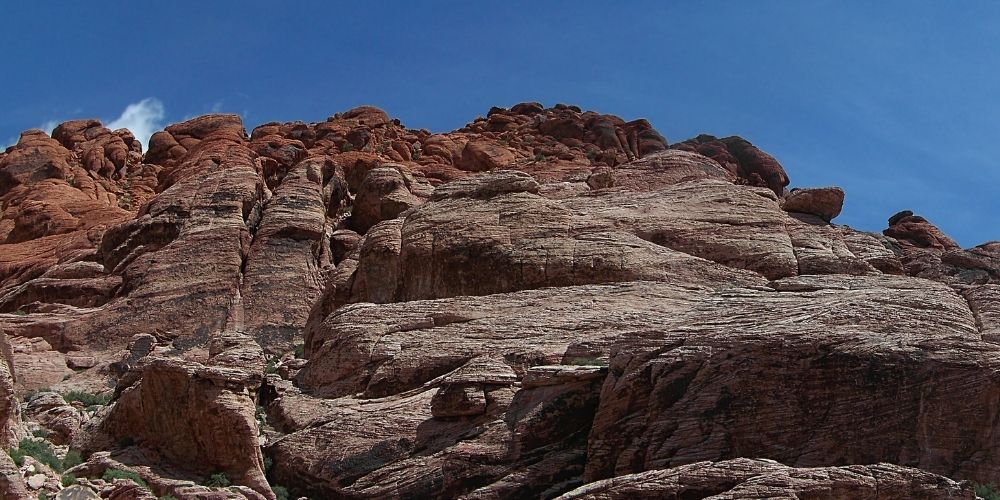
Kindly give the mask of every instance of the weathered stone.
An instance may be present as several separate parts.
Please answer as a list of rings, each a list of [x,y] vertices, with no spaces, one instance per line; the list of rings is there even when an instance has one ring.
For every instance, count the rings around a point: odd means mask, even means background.
[[[783,199],[782,208],[787,211],[803,213],[815,215],[828,222],[837,217],[842,210],[844,199],[844,191],[838,187],[794,189]]]
[[[238,333],[222,333],[213,336],[209,362],[205,364],[173,358],[147,356],[123,378],[110,410],[84,428],[73,440],[73,447],[89,453],[118,447],[124,438],[145,449],[154,450],[175,467],[192,471],[222,471],[235,483],[248,486],[270,500],[275,498],[265,478],[263,459],[258,444],[258,427],[255,417],[255,395],[260,384],[264,362],[263,351],[252,338]]]
[[[721,462],[700,462],[678,467],[625,475],[588,484],[560,496],[560,500],[595,500],[685,498],[737,499],[746,498],[842,498],[879,500],[940,499],[970,499],[977,498],[971,487],[925,471],[884,463],[869,465],[853,465],[840,467],[792,468],[770,460],[740,458]]]
[[[927,280],[893,277],[835,277],[805,276],[773,282],[772,290],[734,290],[718,292],[674,317],[674,326],[654,327],[620,338],[613,350],[610,371],[589,443],[587,477],[597,479],[705,460],[722,460],[739,456],[767,456],[796,467],[823,466],[889,461],[949,476],[995,483],[1000,456],[993,450],[991,401],[1000,394],[1000,371],[995,344],[983,342],[965,300],[947,287]]]

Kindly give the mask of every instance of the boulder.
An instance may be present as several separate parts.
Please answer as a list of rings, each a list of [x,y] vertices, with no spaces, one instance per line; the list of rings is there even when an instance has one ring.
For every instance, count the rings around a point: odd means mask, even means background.
[[[782,207],[785,211],[803,213],[815,215],[828,222],[837,217],[841,212],[844,200],[844,191],[838,187],[794,189],[783,199]]]

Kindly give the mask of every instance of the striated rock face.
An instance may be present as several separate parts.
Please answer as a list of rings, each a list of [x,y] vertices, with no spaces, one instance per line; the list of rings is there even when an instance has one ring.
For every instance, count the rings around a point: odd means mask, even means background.
[[[4,332],[0,329],[0,381],[0,448],[7,449],[17,444],[23,436],[24,432],[21,426],[21,410],[15,388],[15,378],[13,352],[9,341]]]
[[[60,491],[59,474],[29,456],[21,468],[0,452],[0,497],[22,498],[42,491],[91,498],[285,498],[408,498],[974,498],[973,483],[1000,483],[996,409],[1000,394],[1000,243],[962,249],[927,220],[902,211],[881,235],[834,224],[846,196],[839,187],[794,187],[777,159],[741,138],[702,135],[671,146],[645,119],[630,121],[569,106],[526,103],[492,110],[456,131],[410,130],[378,108],[363,105],[317,122],[265,123],[248,133],[237,115],[207,115],[172,125],[152,136],[146,155],[128,130],[110,131],[95,119],[61,123],[51,135],[31,130],[0,155],[0,441],[5,448],[50,446],[80,483]]]
[[[736,290],[720,292],[675,318],[674,328],[653,328],[622,338],[612,352],[611,373],[605,386],[589,444],[588,478],[599,479],[702,460],[716,460],[745,456],[767,456],[792,466],[822,466],[885,461],[985,482],[997,482],[992,440],[992,402],[1000,393],[996,343],[985,342],[964,299],[944,285],[912,278],[849,278],[805,276],[776,281],[766,290]]]
[[[592,483],[560,496],[561,500],[588,499],[704,498],[723,499],[757,498],[876,499],[970,499],[977,498],[971,487],[925,471],[890,464],[856,465],[842,467],[798,468],[789,467],[773,461],[742,458],[719,462],[700,462],[678,467],[625,475]]]
[[[258,441],[258,427],[255,417],[255,401],[264,363],[263,352],[253,339],[242,334],[222,333],[212,338],[209,359],[206,364],[150,355],[143,359],[125,375],[116,390],[116,398],[110,409],[85,428],[74,440],[73,447],[88,453],[134,445],[157,452],[176,467],[195,473],[207,471],[224,473],[233,483],[245,485],[269,499],[275,498],[265,478],[263,460]]]

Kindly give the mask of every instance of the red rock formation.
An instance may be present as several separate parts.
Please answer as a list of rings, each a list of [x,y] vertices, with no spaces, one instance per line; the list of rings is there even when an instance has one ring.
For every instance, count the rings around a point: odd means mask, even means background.
[[[362,106],[318,122],[267,123],[247,134],[236,115],[207,115],[170,126],[153,136],[146,156],[128,130],[110,131],[94,120],[67,121],[52,132],[29,131],[0,157],[0,334],[12,340],[0,374],[0,424],[8,447],[30,430],[49,432],[47,441],[83,452],[86,462],[73,468],[81,491],[113,498],[277,498],[277,484],[316,498],[366,497],[597,498],[632,496],[789,496],[970,497],[970,487],[940,476],[1000,483],[995,408],[1000,392],[1000,243],[963,250],[930,223],[907,212],[893,217],[883,236],[829,223],[842,209],[844,192],[835,187],[787,190],[788,177],[776,159],[740,138],[703,136],[672,146],[645,120],[630,121],[569,106],[525,103],[496,109],[456,131],[438,133],[409,129],[377,108]],[[111,405],[98,411],[60,398],[70,391],[111,392]],[[0,484],[8,496],[25,490],[20,473],[0,456]],[[128,471],[145,481],[99,479],[110,469]],[[49,388],[20,411],[17,392]],[[222,472],[230,488],[198,484]],[[53,471],[45,488],[58,489]]]
[[[673,145],[675,149],[696,152],[713,159],[739,178],[743,183],[754,186],[767,187],[774,191],[778,196],[782,196],[789,180],[782,166],[770,155],[762,151],[741,137],[735,136],[719,139],[710,135],[700,135],[695,138]]]

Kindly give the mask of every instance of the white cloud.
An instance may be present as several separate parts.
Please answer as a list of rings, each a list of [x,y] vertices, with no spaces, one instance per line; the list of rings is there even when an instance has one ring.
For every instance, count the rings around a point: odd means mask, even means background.
[[[51,136],[52,133],[55,127],[59,125],[62,122],[58,120],[48,120],[36,128],[38,128],[44,131]]]
[[[163,121],[165,117],[165,109],[163,103],[157,99],[150,97],[136,103],[129,104],[119,117],[106,125],[107,128],[113,130],[126,127],[142,143],[144,151],[148,149],[148,142],[151,135],[155,132],[163,128]]]

